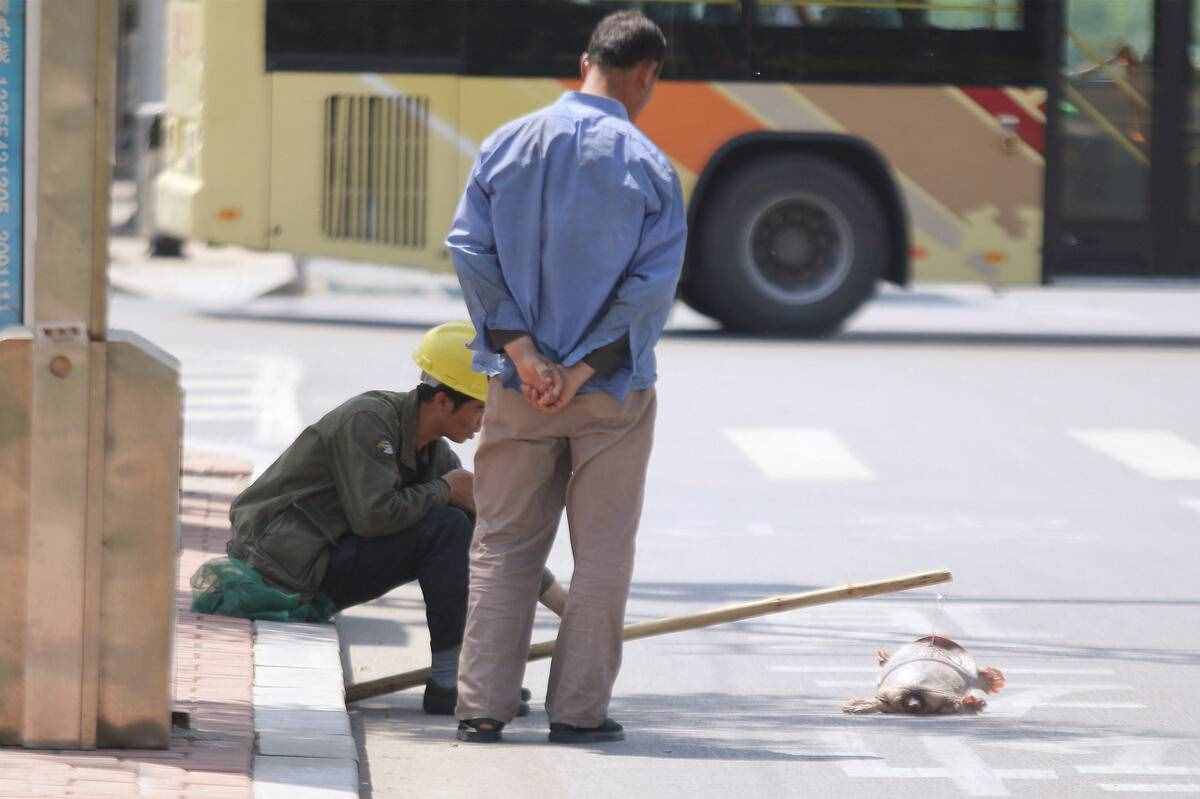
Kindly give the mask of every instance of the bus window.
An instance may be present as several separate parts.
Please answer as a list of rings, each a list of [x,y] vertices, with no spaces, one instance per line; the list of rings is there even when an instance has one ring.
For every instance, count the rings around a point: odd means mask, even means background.
[[[579,58],[596,23],[606,14],[625,9],[639,9],[661,26],[668,40],[669,52],[662,76],[668,79],[736,79],[745,77],[748,68],[740,2],[624,2],[601,0],[473,0],[468,18],[468,74],[576,78]]]
[[[755,9],[751,51],[753,77],[765,80],[803,80],[855,83],[940,83],[986,85],[1034,85],[1040,83],[1043,48],[1041,35],[1045,6],[1025,0],[965,0],[948,7],[939,2],[862,0],[834,3],[803,0],[760,0]]]
[[[1151,0],[1138,0],[1118,7],[1107,0],[1075,0],[1068,5],[1064,77],[1062,215],[1068,221],[1142,221],[1148,214],[1154,84],[1153,55],[1154,6]]]
[[[1194,223],[1200,223],[1200,0],[1193,0],[1192,15],[1192,29],[1190,47],[1190,70],[1189,105],[1187,113],[1188,126],[1185,147],[1187,155],[1187,168],[1189,172],[1189,201],[1190,217]]]
[[[266,50],[268,71],[377,72],[458,72],[462,63],[464,3],[444,0],[409,0],[403,3],[391,3],[374,0],[266,0]]]
[[[877,0],[832,4],[802,0],[760,0],[755,15],[757,24],[778,27],[807,27],[910,30],[930,27],[951,30],[1019,30],[1022,26],[1022,4],[1016,0],[1005,2],[977,1],[955,4],[950,8],[943,8],[941,3],[916,0],[904,2],[881,2]]]

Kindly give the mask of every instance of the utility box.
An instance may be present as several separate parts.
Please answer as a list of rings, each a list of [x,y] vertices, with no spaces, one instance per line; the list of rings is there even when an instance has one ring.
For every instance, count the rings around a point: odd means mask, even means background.
[[[19,306],[0,307],[0,366],[0,745],[60,748],[166,748],[170,743],[172,648],[177,596],[178,513],[182,426],[182,394],[175,360],[138,336],[107,329],[107,250],[115,71],[117,0],[6,0],[0,4],[0,39],[9,36],[9,57],[23,45],[26,56],[13,72],[0,46],[0,99],[8,101],[8,133],[23,132],[23,147],[0,141],[0,241],[6,280],[22,289]]]
[[[173,627],[177,594],[178,510],[182,398],[176,361],[137,336],[113,330],[106,342],[87,341],[78,330],[52,329],[29,333],[12,329],[0,338],[0,520],[0,744],[63,748],[163,748],[169,744],[170,732]]]

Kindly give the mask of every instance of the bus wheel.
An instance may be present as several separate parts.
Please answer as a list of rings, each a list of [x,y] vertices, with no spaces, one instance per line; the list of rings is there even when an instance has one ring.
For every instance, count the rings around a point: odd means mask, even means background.
[[[701,214],[696,270],[688,282],[689,299],[732,329],[755,332],[780,332],[815,336],[832,332],[872,294],[889,254],[888,223],[874,191],[852,171],[830,160],[805,155],[788,155],[757,160],[727,177]]]

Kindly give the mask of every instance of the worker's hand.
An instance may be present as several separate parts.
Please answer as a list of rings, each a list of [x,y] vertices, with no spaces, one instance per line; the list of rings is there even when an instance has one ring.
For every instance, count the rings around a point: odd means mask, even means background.
[[[504,351],[512,361],[522,382],[522,393],[531,404],[550,403],[557,401],[562,391],[565,378],[562,368],[541,354],[529,336],[523,336],[507,344]]]
[[[566,408],[574,398],[581,387],[594,375],[595,370],[585,362],[581,361],[564,370],[564,384],[561,392],[556,400],[548,401],[543,397],[537,406],[540,411],[547,414],[557,414]]]
[[[442,479],[450,486],[450,504],[474,514],[475,506],[473,495],[473,476],[471,472],[464,469],[456,469],[442,475]]]

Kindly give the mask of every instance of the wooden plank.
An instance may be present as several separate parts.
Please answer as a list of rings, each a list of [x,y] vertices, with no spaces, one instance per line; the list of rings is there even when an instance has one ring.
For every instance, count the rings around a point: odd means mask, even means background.
[[[108,346],[108,390],[103,548],[100,594],[100,672],[96,743],[106,747],[160,748],[169,745],[171,700],[172,642],[177,584],[178,513],[182,426],[182,397],[176,361],[134,335],[113,331]]]
[[[27,336],[0,339],[0,745],[17,745],[21,743],[24,707],[25,618],[26,599],[25,595],[29,514],[31,383],[32,344]]]
[[[73,337],[38,336],[33,344],[29,545],[27,577],[25,707],[24,745],[75,748],[81,745],[83,603],[86,519],[88,495],[87,453],[90,392],[89,346],[80,328]]]

